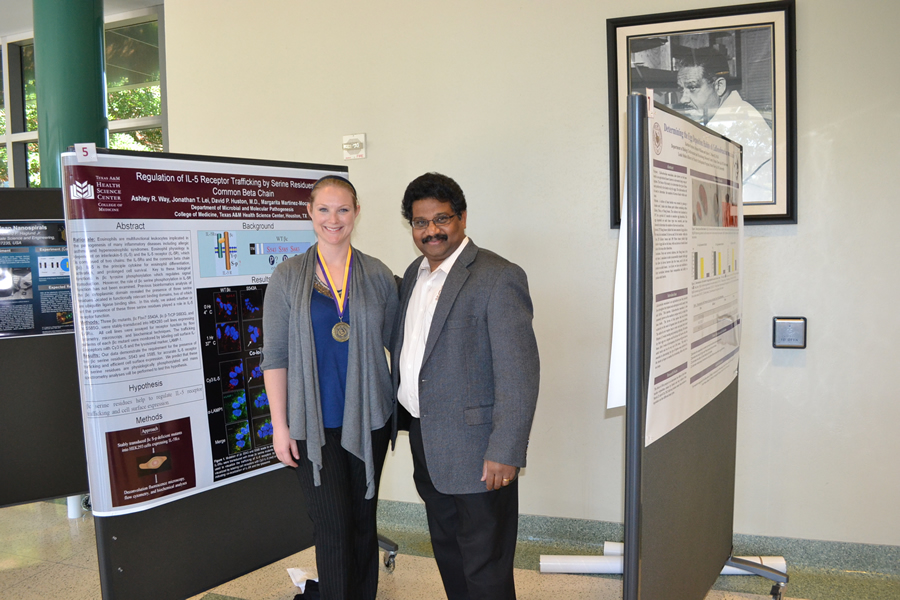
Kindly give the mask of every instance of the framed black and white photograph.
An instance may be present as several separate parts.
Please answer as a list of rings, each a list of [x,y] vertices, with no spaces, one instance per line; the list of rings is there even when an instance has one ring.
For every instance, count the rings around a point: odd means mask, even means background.
[[[794,0],[610,19],[607,23],[609,78],[610,143],[610,226],[619,227],[625,170],[625,101],[631,93],[651,94],[654,100],[742,145],[743,151],[743,207],[745,223],[796,223],[796,124],[795,13]]]

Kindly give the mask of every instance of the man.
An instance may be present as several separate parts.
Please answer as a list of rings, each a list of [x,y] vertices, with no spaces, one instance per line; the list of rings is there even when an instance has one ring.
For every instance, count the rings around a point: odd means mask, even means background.
[[[538,393],[539,357],[532,325],[532,306],[524,270],[495,254],[477,247],[465,234],[467,212],[464,194],[454,179],[431,172],[415,179],[407,188],[402,203],[403,216],[411,223],[414,242],[423,255],[407,268],[400,288],[401,318],[395,328],[391,365],[399,406],[395,405],[395,428],[408,423],[416,487],[425,504],[434,553],[449,600],[514,600],[513,562],[517,534],[519,469],[525,466],[526,450]]]
[[[750,104],[742,99],[738,91],[728,91],[729,68],[727,58],[712,47],[694,48],[684,57],[678,70],[677,79],[681,92],[680,103],[687,106],[688,116],[743,146],[743,203],[773,203],[773,137],[771,128],[759,112]]]

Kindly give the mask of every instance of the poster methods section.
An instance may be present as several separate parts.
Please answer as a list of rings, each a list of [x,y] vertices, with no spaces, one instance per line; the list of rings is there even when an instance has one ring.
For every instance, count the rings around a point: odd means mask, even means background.
[[[321,176],[343,172],[340,168],[242,164],[165,156],[140,156],[100,152],[95,162],[79,163],[73,154],[62,155],[69,250],[72,264],[73,301],[93,510],[99,516],[109,516],[143,509],[279,467],[272,446],[268,401],[259,364],[266,333],[262,330],[263,299],[269,277],[278,263],[306,251],[315,240],[306,210],[310,187]]]
[[[653,307],[651,360],[645,444],[649,445],[689,418],[726,388],[737,377],[741,319],[742,202],[740,146],[704,129],[677,115],[657,109],[650,119],[650,185],[653,240]]]
[[[27,336],[62,333],[71,333],[74,329],[69,272],[69,261],[66,244],[65,226],[62,221],[0,221],[0,337]]]

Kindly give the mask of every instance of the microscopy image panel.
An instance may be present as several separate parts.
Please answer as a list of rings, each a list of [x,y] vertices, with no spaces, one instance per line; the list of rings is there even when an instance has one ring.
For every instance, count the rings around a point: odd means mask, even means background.
[[[226,354],[241,351],[240,323],[236,322],[218,323],[216,326],[216,342],[219,354]]]
[[[263,299],[262,290],[245,290],[241,291],[241,304],[242,318],[246,320],[249,319],[261,319],[262,315]]]
[[[245,321],[242,327],[244,342],[244,349],[249,351],[263,347],[263,343],[262,320],[253,320],[251,321]]]
[[[244,420],[248,419],[247,398],[246,391],[240,390],[239,391],[223,394],[223,406],[225,418],[228,423]]]
[[[263,373],[260,367],[261,360],[259,356],[252,356],[245,359],[245,362],[247,370],[247,383],[250,388],[262,386],[264,385]]]
[[[270,414],[269,400],[265,388],[255,388],[250,391],[250,410],[254,416],[266,415]]]
[[[236,292],[222,292],[214,294],[216,322],[233,321],[238,319],[239,315]]]
[[[273,442],[273,429],[270,417],[266,417],[262,418],[253,419],[254,442],[257,447],[264,445],[271,445]]]
[[[250,430],[250,426],[247,421],[244,421],[227,426],[227,434],[229,454],[233,454],[252,449],[252,436]]]
[[[220,363],[220,375],[223,392],[227,392],[244,389],[244,376],[243,361],[239,358],[238,360],[228,361]]]

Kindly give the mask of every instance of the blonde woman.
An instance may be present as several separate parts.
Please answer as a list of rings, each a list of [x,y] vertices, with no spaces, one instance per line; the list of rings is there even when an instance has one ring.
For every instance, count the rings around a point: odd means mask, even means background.
[[[308,209],[317,241],[306,253],[284,261],[275,269],[266,291],[264,307],[265,346],[261,363],[272,414],[274,449],[279,460],[296,471],[313,524],[320,593],[323,600],[376,599],[378,568],[376,509],[378,485],[390,437],[392,406],[392,384],[385,355],[397,311],[397,289],[392,273],[382,262],[351,247],[350,237],[360,209],[354,186],[339,176],[325,176],[312,187]]]

